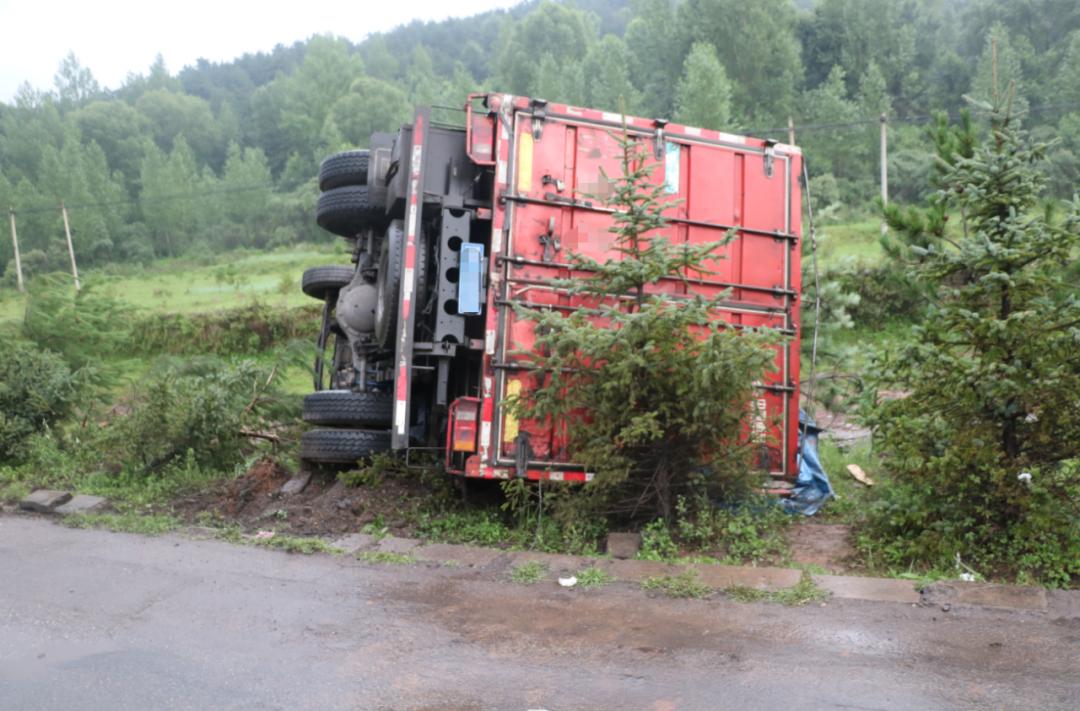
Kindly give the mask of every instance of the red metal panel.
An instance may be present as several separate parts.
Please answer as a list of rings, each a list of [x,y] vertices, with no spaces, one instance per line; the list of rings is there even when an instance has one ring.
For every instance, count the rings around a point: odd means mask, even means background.
[[[516,318],[511,309],[499,308],[498,301],[506,298],[570,309],[582,304],[542,284],[549,279],[575,276],[566,266],[568,252],[580,253],[599,260],[616,256],[604,201],[612,193],[608,176],[619,176],[621,116],[549,103],[535,125],[528,99],[492,95],[488,103],[499,119],[491,118],[495,141],[497,197],[493,224],[481,423],[481,461],[475,475],[500,478],[514,474],[514,439],[519,431],[528,431],[533,454],[524,475],[531,478],[581,479],[585,473],[571,466],[556,434],[533,422],[517,422],[498,406],[508,394],[531,388],[531,377],[521,371],[495,369],[494,364],[513,362],[515,349],[528,349],[534,340],[531,323]],[[800,200],[798,181],[802,160],[797,148],[680,125],[661,127],[648,119],[630,118],[626,123],[655,156],[654,182],[669,185],[673,204],[665,213],[672,221],[663,231],[671,241],[697,243],[722,240],[734,226],[736,239],[720,250],[705,284],[693,284],[692,291],[712,296],[730,287],[724,319],[737,326],[776,329],[793,334],[790,340],[776,347],[776,367],[762,383],[757,401],[764,405],[765,415],[750,426],[750,432],[762,438],[767,455],[761,465],[789,475],[794,475],[797,434],[799,358],[798,323]],[[680,293],[688,289],[676,280],[658,284],[657,291]],[[655,152],[658,128],[663,128],[660,152]]]

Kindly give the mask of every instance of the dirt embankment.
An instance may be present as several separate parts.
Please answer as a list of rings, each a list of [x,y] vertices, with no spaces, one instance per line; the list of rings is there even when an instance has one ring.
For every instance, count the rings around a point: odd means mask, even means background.
[[[298,494],[283,494],[281,489],[295,474],[270,457],[257,461],[244,475],[173,503],[173,511],[184,519],[196,524],[209,515],[215,520],[238,524],[246,530],[272,529],[297,535],[336,535],[358,531],[368,523],[379,523],[393,533],[403,535],[411,533],[409,512],[415,511],[430,493],[411,482],[387,478],[377,487],[350,487],[339,481],[333,471],[313,471],[307,486]]]

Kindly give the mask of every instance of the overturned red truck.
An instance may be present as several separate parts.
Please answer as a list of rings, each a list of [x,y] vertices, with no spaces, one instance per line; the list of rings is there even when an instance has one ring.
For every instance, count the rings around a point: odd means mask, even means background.
[[[533,322],[517,317],[514,305],[571,310],[578,304],[552,281],[578,277],[567,255],[578,252],[600,261],[619,258],[611,236],[612,211],[604,202],[609,176],[619,175],[622,129],[647,145],[656,164],[652,177],[673,199],[665,230],[672,242],[712,242],[734,233],[710,276],[687,284],[675,279],[658,283],[657,292],[715,294],[731,291],[717,315],[738,328],[769,328],[789,336],[776,346],[776,367],[757,387],[757,421],[748,424],[748,433],[761,441],[760,465],[775,476],[795,476],[798,435],[801,155],[795,146],[651,119],[639,118],[504,94],[471,95],[460,126],[433,122],[430,108],[419,108],[412,123],[391,134],[373,134],[368,149],[331,155],[320,167],[317,223],[354,243],[351,266],[314,267],[303,274],[302,290],[324,302],[313,393],[305,397],[303,419],[316,426],[302,435],[301,458],[318,463],[351,463],[382,450],[437,453],[451,473],[469,477],[587,481],[591,475],[576,463],[552,428],[540,421],[519,421],[503,406],[508,396],[527,391],[535,374],[519,353],[534,343]]]

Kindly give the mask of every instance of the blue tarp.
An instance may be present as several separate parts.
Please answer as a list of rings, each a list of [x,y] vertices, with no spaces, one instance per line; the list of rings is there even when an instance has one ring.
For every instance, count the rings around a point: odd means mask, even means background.
[[[799,472],[796,484],[791,496],[781,502],[784,509],[790,513],[800,513],[807,516],[813,515],[831,498],[835,496],[827,475],[822,468],[818,452],[818,434],[822,431],[804,411],[800,411],[800,453],[798,458]]]

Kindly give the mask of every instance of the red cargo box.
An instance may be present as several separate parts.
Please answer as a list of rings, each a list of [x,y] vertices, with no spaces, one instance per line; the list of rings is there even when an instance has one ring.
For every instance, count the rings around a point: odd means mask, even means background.
[[[568,254],[574,251],[600,261],[620,258],[613,248],[611,211],[603,202],[611,187],[603,175],[619,175],[621,150],[618,139],[624,124],[621,115],[505,95],[473,96],[468,107],[467,153],[475,164],[494,168],[494,179],[488,267],[477,451],[455,467],[448,451],[448,461],[458,473],[489,478],[524,476],[534,479],[587,480],[590,475],[569,460],[557,434],[535,421],[518,421],[501,406],[508,395],[530,388],[530,372],[515,350],[528,349],[533,340],[532,323],[515,316],[512,303],[573,310],[579,303],[550,286],[551,280],[583,275],[569,268]],[[664,234],[673,242],[696,243],[719,241],[732,229],[736,236],[711,266],[713,273],[689,288],[708,297],[730,289],[721,317],[738,328],[768,328],[788,336],[776,349],[776,367],[758,387],[757,410],[765,413],[748,426],[750,434],[761,442],[761,465],[773,473],[794,477],[796,470],[799,366],[801,155],[796,146],[641,118],[626,118],[628,132],[646,142],[656,166],[652,177],[673,198]],[[657,286],[658,291],[680,294],[688,287],[672,279]],[[529,433],[529,451],[524,459],[514,444],[521,431]]]

